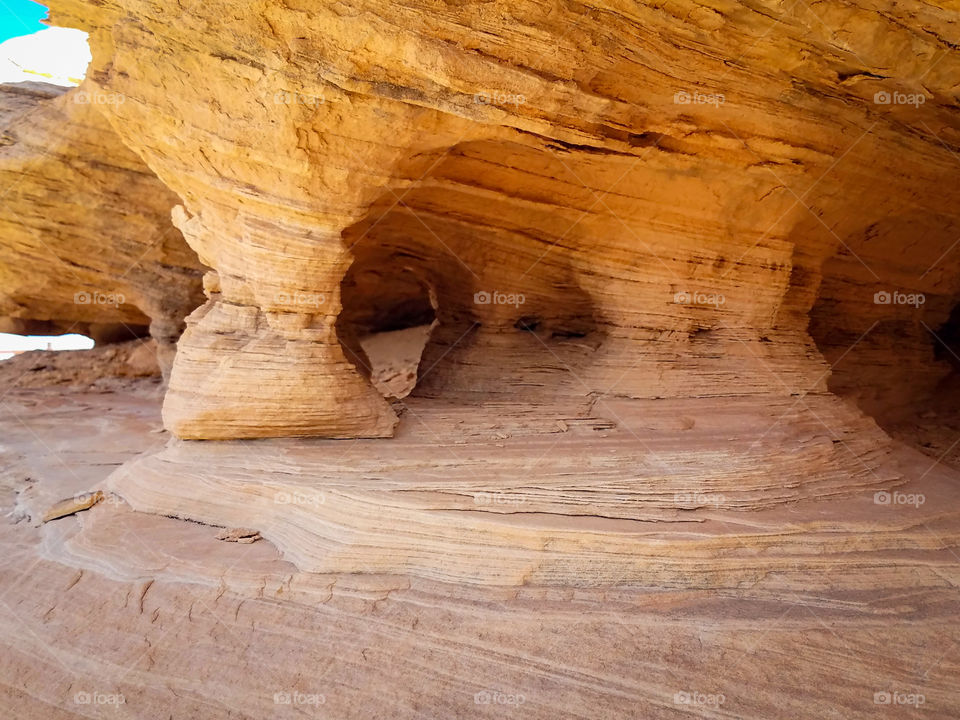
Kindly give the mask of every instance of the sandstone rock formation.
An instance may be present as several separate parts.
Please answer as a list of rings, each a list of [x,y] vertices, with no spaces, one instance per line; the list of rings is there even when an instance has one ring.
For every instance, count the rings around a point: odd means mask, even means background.
[[[176,197],[164,187],[135,154],[121,143],[101,111],[107,98],[86,84],[74,90],[38,83],[0,84],[0,184],[4,196],[0,209],[0,330],[27,334],[81,332],[102,343],[150,334],[158,341],[161,363],[169,367],[185,316],[202,300],[199,262],[169,219]]]
[[[484,445],[435,441],[433,417],[398,452],[419,462],[418,487],[376,481],[350,491],[349,478],[374,464],[372,448],[353,461],[356,442],[278,441],[203,443],[208,471],[176,486],[196,493],[181,499],[191,514],[208,513],[226,494],[235,518],[245,513],[266,539],[252,544],[222,543],[215,528],[136,511],[107,488],[107,475],[115,465],[162,449],[159,406],[154,394],[135,389],[119,394],[16,389],[0,400],[0,500],[4,554],[0,578],[0,705],[10,717],[399,718],[496,718],[508,713],[526,718],[873,718],[913,713],[938,720],[952,718],[960,701],[957,617],[959,572],[957,471],[900,445],[878,474],[905,468],[923,479],[899,491],[927,493],[923,505],[875,505],[872,492],[774,502],[764,512],[714,506],[694,511],[696,497],[678,498],[675,521],[657,522],[589,517],[592,507],[566,519],[559,513],[525,514],[516,494],[497,495],[489,477],[475,484],[463,470],[462,489],[482,488],[481,503],[432,513],[431,523],[410,527],[411,503],[400,495],[452,495],[441,481],[458,463],[481,457]],[[723,492],[736,488],[742,445],[716,451],[736,425],[730,413],[710,418],[725,402],[699,400],[680,417],[647,417],[635,429],[669,469],[728,471]],[[538,478],[535,456],[564,451],[568,469],[584,468],[556,494],[556,501],[619,470],[624,479],[638,474],[631,458],[606,453],[596,431],[584,428],[578,445],[497,448],[504,478]],[[791,469],[770,470],[753,497],[798,492],[828,441],[813,413],[784,418],[761,442],[768,460],[790,449],[806,431],[806,455]],[[99,488],[106,498],[88,511],[36,527],[44,512],[63,498]],[[307,538],[277,535],[279,513],[269,510],[264,485],[273,486]],[[432,558],[433,570],[387,575],[370,572],[404,557],[409,566],[418,551]],[[493,509],[503,521],[495,545],[475,545],[478,519]],[[317,518],[307,515],[313,506],[342,542],[316,547]],[[381,449],[378,473],[386,473],[398,439],[365,441]],[[610,489],[603,510],[645,507],[643,495],[617,504]],[[302,542],[297,553],[278,552],[270,537]],[[547,545],[535,545],[538,526],[554,536]],[[228,462],[229,487],[212,472]],[[539,476],[540,496],[556,485]],[[337,572],[312,573],[323,561]],[[643,490],[658,491],[652,472]],[[337,485],[314,473],[325,467]],[[888,695],[904,704],[878,706]],[[497,573],[499,584],[475,583]]]
[[[376,436],[391,434],[396,417],[362,375],[350,322],[366,316],[385,326],[434,304],[438,321],[420,371],[432,368],[430,383],[419,392],[468,401],[472,394],[543,406],[611,392],[631,397],[785,394],[817,386],[827,369],[804,331],[824,266],[880,222],[894,250],[913,216],[935,229],[915,263],[933,262],[952,240],[956,197],[947,179],[955,170],[953,24],[927,31],[940,14],[919,7],[913,25],[870,10],[828,3],[816,14],[801,6],[772,14],[747,6],[689,9],[613,4],[592,8],[485,3],[481,9],[385,6],[373,1],[331,7],[189,3],[167,8],[132,0],[88,5],[62,0],[53,3],[53,21],[91,32],[95,86],[127,100],[108,109],[119,134],[185,202],[177,224],[208,266],[208,305],[189,321],[165,406],[167,427],[184,438],[260,437],[277,435]],[[931,296],[923,312],[942,320],[957,290],[944,266],[921,283]],[[523,295],[524,304],[476,303],[475,293]],[[853,300],[857,308],[871,305],[872,287],[861,287]],[[690,48],[706,43],[710,56],[693,61]],[[878,92],[895,101],[877,104]]]
[[[3,526],[4,541],[21,549],[0,592],[9,659],[0,665],[8,705],[76,714],[86,692],[126,698],[131,715],[395,717],[601,717],[870,718],[895,709],[951,719],[959,706],[960,458],[960,225],[957,12],[921,2],[774,4],[447,2],[234,3],[54,0],[52,21],[90,32],[93,60],[84,90],[119,99],[98,109],[120,139],[178,199],[172,220],[205,267],[206,303],[187,318],[160,415],[154,381],[19,389],[1,397],[4,465],[0,488],[15,525]],[[63,498],[100,491],[104,499],[83,513],[35,526]],[[115,634],[84,626],[90,616],[117,618]],[[161,279],[148,284],[162,308],[175,295]],[[91,412],[100,424],[68,429]]]

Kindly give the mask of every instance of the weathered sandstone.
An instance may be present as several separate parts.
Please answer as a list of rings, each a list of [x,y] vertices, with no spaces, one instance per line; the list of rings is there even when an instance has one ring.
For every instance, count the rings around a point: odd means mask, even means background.
[[[804,330],[825,266],[876,225],[892,245],[870,249],[877,268],[850,299],[856,311],[870,305],[874,287],[901,280],[930,294],[924,313],[934,327],[946,317],[958,291],[948,264],[919,282],[908,268],[892,276],[882,263],[899,255],[898,238],[917,216],[933,229],[912,262],[933,262],[952,242],[957,195],[947,178],[956,171],[953,86],[959,60],[950,50],[956,24],[924,32],[942,14],[919,4],[914,25],[871,9],[826,2],[816,14],[801,6],[771,12],[745,5],[688,8],[623,5],[582,6],[487,3],[481,9],[356,2],[331,6],[189,2],[167,8],[134,0],[92,6],[58,0],[53,20],[92,32],[91,86],[126,99],[107,108],[117,132],[185,202],[175,221],[212,272],[207,281],[208,304],[190,318],[164,407],[167,427],[184,438],[260,437],[278,435],[379,436],[393,433],[395,414],[366,381],[354,336],[363,320],[384,326],[435,305],[438,324],[422,361],[431,378],[417,393],[471,402],[498,396],[551,413],[594,396],[786,395],[818,387],[827,369]],[[924,95],[920,105],[874,103],[877,92]],[[523,305],[475,303],[483,292],[523,295]],[[677,306],[677,293],[690,293],[694,303]]]
[[[194,309],[201,298],[201,265],[169,218],[176,199],[131,150],[124,146],[103,115],[101,97],[89,84],[72,90],[39,83],[0,84],[0,186],[4,197],[0,207],[0,331],[27,333],[85,332],[101,343],[150,334],[157,340],[161,364],[169,368],[185,315]]]
[[[11,549],[0,584],[0,699],[14,710],[97,716],[75,693],[122,695],[130,717],[503,718],[873,718],[897,711],[951,719],[960,705],[960,634],[955,626],[960,578],[960,222],[957,9],[918,2],[729,3],[383,2],[53,0],[53,22],[89,31],[94,58],[83,90],[115,101],[97,106],[98,116],[165,189],[154,194],[203,265],[205,302],[187,317],[161,410],[157,378],[133,379],[123,356],[71,355],[27,384],[0,387],[0,490],[9,519],[0,536]],[[194,307],[147,263],[143,307]],[[104,496],[84,512],[39,524],[64,498]],[[42,273],[23,285],[43,305]],[[106,378],[92,382],[79,366],[100,366]]]
[[[904,490],[928,493],[923,506],[874,506],[871,493],[802,500],[754,512],[716,509],[678,512],[704,521],[620,522],[584,517],[563,522],[550,512],[539,516],[552,542],[535,552],[531,524],[514,522],[515,550],[480,546],[465,560],[465,544],[477,531],[467,511],[439,511],[417,545],[433,555],[437,528],[463,529],[463,541],[447,539],[450,554],[428,574],[376,574],[375,549],[356,542],[352,561],[331,542],[331,555],[350,572],[303,572],[267,539],[250,544],[221,542],[215,528],[135,511],[114,494],[80,514],[34,527],[45,510],[62,498],[104,486],[111,466],[163,447],[159,407],[152,390],[114,394],[67,393],[20,389],[2,399],[0,506],[31,521],[0,524],[4,552],[0,582],[0,703],[12,717],[397,718],[496,718],[508,713],[528,718],[872,718],[910,714],[948,720],[960,703],[957,618],[959,577],[957,472],[902,446],[888,459],[925,475]],[[273,529],[278,521],[258,497],[260,472],[280,450],[254,462],[261,443],[206,443],[218,462],[245,461],[252,471],[238,485],[256,510],[254,530]],[[365,491],[385,497],[379,511],[381,556],[398,556],[395,539],[418,528],[403,528],[402,488],[378,483]],[[293,491],[299,462],[317,469],[321,449],[301,440],[283,448],[281,471],[264,479]],[[437,579],[500,566],[502,582],[512,582],[523,560],[531,560],[526,584],[493,586]],[[324,513],[366,505],[346,479],[327,491]],[[875,693],[923,694],[922,708],[877,706]],[[483,704],[484,692],[524,697],[519,705]],[[418,493],[446,494],[440,481],[452,459],[430,485],[422,477]],[[682,704],[693,693],[725,698],[719,706]],[[121,706],[83,704],[94,693],[125,700]],[[661,451],[667,432],[643,434]],[[319,483],[302,482],[301,497],[314,497]],[[282,704],[286,693],[314,696],[296,704]],[[434,456],[429,441],[421,443],[421,461]],[[576,572],[550,573],[564,563],[576,563]],[[517,508],[494,502],[478,508]],[[350,450],[337,450],[348,465]]]

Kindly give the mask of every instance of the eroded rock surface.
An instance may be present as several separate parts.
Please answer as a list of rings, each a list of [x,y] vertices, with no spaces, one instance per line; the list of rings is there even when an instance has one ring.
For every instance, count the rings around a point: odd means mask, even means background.
[[[53,20],[91,31],[95,86],[127,100],[108,109],[118,133],[185,202],[176,223],[213,273],[207,278],[208,304],[191,318],[165,404],[166,425],[180,438],[391,435],[397,419],[366,379],[355,336],[365,322],[383,326],[434,307],[438,323],[422,362],[433,371],[419,393],[477,403],[495,396],[549,413],[591,394],[654,397],[785,395],[821,386],[827,368],[805,330],[825,266],[832,257],[868,264],[877,281],[835,292],[858,308],[871,305],[874,286],[927,292],[930,322],[947,317],[957,294],[956,255],[917,279],[950,245],[956,225],[955,91],[957,26],[951,14],[915,2],[905,24],[894,14],[830,1],[818,9],[731,6],[542,5],[492,2],[476,8],[355,2],[329,7],[191,2],[168,8],[134,0],[90,6],[58,0]],[[925,218],[923,248],[893,272],[917,217]],[[864,250],[854,239],[888,237]]]
[[[76,690],[125,697],[134,716],[179,712],[220,717],[298,716],[310,704],[332,717],[504,717],[602,717],[873,718],[893,704],[946,720],[960,704],[957,628],[960,536],[955,458],[960,357],[957,79],[960,30],[955,11],[918,2],[801,5],[578,3],[178,2],[54,0],[54,21],[90,31],[94,57],[86,90],[124,99],[100,109],[121,139],[180,200],[172,219],[205,266],[206,303],[189,316],[164,401],[161,432],[156,383],[132,380],[90,388],[20,388],[1,398],[5,497],[11,509],[2,622],[10,659],[0,662],[9,705],[76,714]],[[52,502],[96,489],[105,499],[78,515],[33,527]],[[109,616],[120,631],[103,635],[90,618]],[[424,348],[396,344],[397,333],[427,338]]]
[[[201,303],[201,265],[169,218],[177,198],[118,137],[101,111],[108,97],[86,84],[72,90],[38,83],[0,84],[0,186],[4,195],[0,208],[0,330],[28,334],[78,332],[90,335],[98,342],[124,340],[150,333],[157,340],[160,364],[169,369],[185,315]]]
[[[405,484],[355,483],[338,467],[336,486],[294,480],[332,458],[304,441],[285,441],[256,462],[256,443],[208,443],[211,462],[246,463],[250,474],[235,476],[235,517],[256,515],[258,529],[277,526],[257,490],[265,478],[292,501],[283,506],[303,518],[319,487],[326,487],[325,523],[347,536],[361,516],[377,514],[381,530],[371,546],[360,536],[350,557],[333,542],[313,554],[350,571],[302,572],[267,540],[244,545],[216,540],[217,528],[136,511],[110,491],[90,510],[36,527],[36,518],[60,498],[105,486],[112,467],[164,444],[157,394],[150,386],[117,394],[20,389],[3,397],[0,421],[0,539],[4,547],[0,587],[0,705],[13,717],[175,717],[502,718],[507,711],[528,718],[665,718],[710,716],[744,718],[877,718],[876,694],[923,695],[923,705],[885,709],[942,720],[953,718],[960,699],[957,625],[960,529],[957,473],[901,446],[880,463],[880,475],[900,465],[929,473],[901,491],[927,493],[923,506],[872,504],[873,492],[799,501],[767,511],[694,510],[691,497],[670,522],[606,521],[541,513],[537,525],[553,539],[537,549],[534,526],[500,515],[516,547],[468,546],[476,530],[463,506],[453,512],[453,480],[443,483],[453,459]],[[432,555],[433,573],[379,574],[377,557],[398,556],[403,535],[416,536],[406,556]],[[503,583],[527,571],[527,584],[502,586],[438,581],[468,569],[499,567]],[[412,493],[448,505],[434,512],[434,526],[404,527]],[[341,449],[343,464],[356,471],[373,463]],[[666,427],[647,436],[665,460]],[[505,514],[522,506],[493,499],[485,506]],[[441,547],[430,541],[440,526],[453,535]],[[609,489],[597,502],[624,513]],[[212,481],[190,478],[177,491]],[[576,565],[576,573],[554,571],[564,563]],[[485,491],[508,493],[486,481]]]

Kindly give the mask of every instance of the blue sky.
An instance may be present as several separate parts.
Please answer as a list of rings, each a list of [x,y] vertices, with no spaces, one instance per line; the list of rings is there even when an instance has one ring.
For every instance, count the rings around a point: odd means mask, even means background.
[[[29,0],[0,0],[0,43],[12,37],[30,34],[45,28],[39,21],[47,15],[47,8]]]

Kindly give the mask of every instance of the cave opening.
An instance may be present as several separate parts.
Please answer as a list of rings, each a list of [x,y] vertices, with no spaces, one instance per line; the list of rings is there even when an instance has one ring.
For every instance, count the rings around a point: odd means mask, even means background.
[[[9,359],[24,353],[34,351],[64,351],[90,349],[95,345],[94,339],[88,336],[76,333],[53,335],[24,334],[0,332],[0,361]]]
[[[343,308],[337,324],[337,332],[347,358],[387,400],[399,400],[408,396],[416,386],[422,355],[433,330],[437,325],[437,300],[434,288],[416,269],[404,265],[400,258],[393,256],[386,260],[375,253],[355,263],[348,272],[341,285],[341,300]]]
[[[933,333],[932,341],[934,345],[934,357],[939,361],[949,363],[952,368],[952,373],[949,379],[955,382],[960,371],[960,304],[954,306],[945,322]]]
[[[466,409],[491,404],[566,417],[583,403],[584,378],[594,369],[598,350],[607,337],[595,296],[601,289],[582,263],[593,236],[572,217],[557,218],[555,198],[570,192],[570,183],[546,178],[564,178],[564,166],[543,148],[498,141],[474,141],[416,156],[410,173],[421,178],[402,191],[388,191],[373,202],[359,221],[343,230],[341,238],[353,261],[340,285],[341,312],[335,328],[346,357],[389,399],[406,395],[420,408]],[[384,387],[383,381],[407,385],[400,391]],[[532,193],[525,184],[535,178],[539,188]],[[584,211],[594,201],[584,189]]]
[[[946,463],[960,467],[960,445],[956,442],[960,427],[960,414],[957,410],[960,391],[960,285],[952,254],[957,228],[949,218],[912,216],[884,218],[845,238],[844,247],[822,264],[822,279],[809,314],[809,333],[828,365],[827,386],[831,392],[851,402],[892,437]]]

